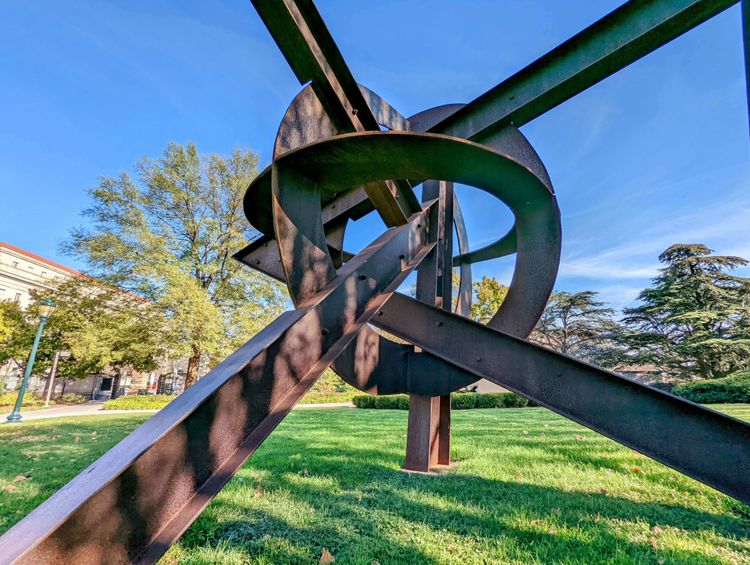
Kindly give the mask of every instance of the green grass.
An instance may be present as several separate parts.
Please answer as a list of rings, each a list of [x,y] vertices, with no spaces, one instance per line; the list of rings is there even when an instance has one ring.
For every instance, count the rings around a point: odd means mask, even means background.
[[[103,405],[103,410],[160,410],[176,398],[176,396],[166,395],[129,395],[125,396],[121,396],[115,399],[106,401]],[[325,391],[321,392],[312,390],[301,398],[300,404],[333,403],[340,403],[351,402],[355,394],[349,391],[345,392]]]
[[[750,563],[750,509],[655,462],[541,408],[459,411],[453,415],[453,456],[459,466],[442,476],[409,475],[398,470],[404,455],[406,412],[395,410],[297,410],[286,419],[164,558],[164,563],[317,563],[324,547],[336,557],[337,563],[498,563]],[[148,415],[129,415],[41,421],[0,427],[0,484],[17,486],[16,492],[0,491],[0,531],[7,528]],[[750,418],[750,406],[719,406],[737,417]],[[29,474],[31,479],[14,483],[14,476]]]

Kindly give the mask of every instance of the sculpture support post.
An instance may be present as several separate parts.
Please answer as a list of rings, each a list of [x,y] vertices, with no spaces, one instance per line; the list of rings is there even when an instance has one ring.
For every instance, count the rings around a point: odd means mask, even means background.
[[[438,207],[432,209],[437,214],[431,218],[430,235],[437,243],[431,255],[423,263],[418,272],[417,285],[417,299],[450,312],[452,308],[453,206],[453,183],[441,181],[426,181],[423,186],[422,199],[423,203],[439,197]],[[450,465],[450,433],[451,401],[450,394],[437,397],[410,395],[406,455],[404,470],[428,472],[431,467]]]

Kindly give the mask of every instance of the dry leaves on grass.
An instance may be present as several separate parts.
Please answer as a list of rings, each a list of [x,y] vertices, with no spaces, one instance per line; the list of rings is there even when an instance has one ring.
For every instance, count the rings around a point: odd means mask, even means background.
[[[2,487],[2,490],[6,492],[14,492],[18,491],[18,488],[12,485],[6,485]]]
[[[335,559],[332,554],[325,549],[323,549],[319,563],[321,564],[319,565],[329,565],[335,562]]]
[[[13,480],[13,482],[20,482],[25,481],[30,479],[31,478],[30,474],[29,476],[21,475],[17,475]]]

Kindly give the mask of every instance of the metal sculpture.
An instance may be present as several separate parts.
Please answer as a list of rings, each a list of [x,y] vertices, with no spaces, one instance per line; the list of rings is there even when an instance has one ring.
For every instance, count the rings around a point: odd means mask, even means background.
[[[177,539],[329,365],[351,385],[373,394],[411,394],[406,469],[425,470],[449,462],[450,392],[484,377],[745,502],[750,502],[750,425],[525,341],[542,312],[557,275],[561,235],[559,212],[550,179],[539,157],[517,128],[725,9],[737,0],[647,0],[629,2],[467,105],[443,105],[406,118],[370,90],[356,83],[311,0],[253,0],[255,7],[304,87],[288,108],[277,134],[272,165],[250,184],[244,202],[247,218],[263,235],[235,256],[247,265],[286,282],[295,305],[158,414],[150,419],[0,538],[0,561],[26,563],[153,562]],[[455,181],[489,192],[512,209],[516,223],[492,245],[469,251],[462,215],[452,187]],[[505,303],[485,327],[467,319],[471,290],[471,263],[516,253],[515,273]],[[363,251],[353,256],[343,246],[346,223],[375,210],[390,228]],[[399,286],[418,267],[417,300],[395,292]],[[453,308],[451,277],[454,266],[461,270],[460,294]],[[369,323],[409,343],[397,343],[372,330]],[[453,258],[453,227],[460,252]],[[422,182],[421,204],[412,190]]]

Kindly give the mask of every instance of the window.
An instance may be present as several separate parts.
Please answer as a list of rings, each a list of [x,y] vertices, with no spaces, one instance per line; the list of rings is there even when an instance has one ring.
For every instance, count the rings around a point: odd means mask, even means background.
[[[14,268],[18,268],[18,261],[13,261],[13,266]]]
[[[46,271],[42,271],[41,273],[41,277],[43,277],[43,279],[46,275]]]
[[[21,293],[16,293],[14,301],[15,303],[19,303],[21,298]]]

